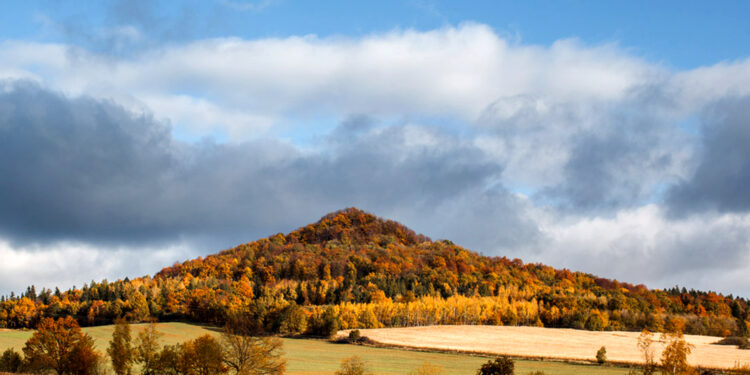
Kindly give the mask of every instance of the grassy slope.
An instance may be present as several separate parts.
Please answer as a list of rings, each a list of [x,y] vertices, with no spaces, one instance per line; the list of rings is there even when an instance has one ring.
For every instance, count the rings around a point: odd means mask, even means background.
[[[388,349],[330,343],[322,340],[300,339],[284,339],[284,349],[288,363],[288,374],[332,374],[339,366],[342,359],[356,354],[365,360],[376,374],[405,374],[425,361],[444,367],[447,375],[457,374],[473,374],[487,358],[458,354],[419,352],[395,349]],[[544,371],[547,375],[600,374],[626,374],[628,370],[621,368],[613,368],[588,365],[577,365],[555,362],[529,361],[518,360],[516,364],[516,373],[522,375],[532,371]],[[181,323],[159,323],[158,330],[164,334],[162,342],[166,344],[172,344],[188,340],[204,334],[219,335],[214,328]],[[19,350],[32,333],[28,331],[16,331],[0,330],[0,351],[12,346]],[[103,352],[112,334],[112,325],[86,328],[83,330],[94,338],[99,350]],[[143,329],[144,325],[134,325],[134,332]]]

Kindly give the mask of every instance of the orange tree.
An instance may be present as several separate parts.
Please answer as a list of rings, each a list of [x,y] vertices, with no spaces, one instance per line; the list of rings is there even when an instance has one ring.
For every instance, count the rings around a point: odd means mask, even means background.
[[[82,332],[76,320],[70,317],[55,319],[46,318],[38,325],[37,330],[26,343],[23,351],[26,359],[32,370],[41,372],[53,370],[60,375],[86,375],[93,374],[99,361],[100,356],[94,349],[93,339]]]

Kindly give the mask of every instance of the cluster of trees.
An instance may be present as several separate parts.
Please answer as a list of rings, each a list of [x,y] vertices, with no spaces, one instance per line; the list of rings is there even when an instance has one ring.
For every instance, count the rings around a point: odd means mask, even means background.
[[[432,241],[393,221],[386,221],[354,208],[327,215],[318,222],[284,235],[279,234],[212,255],[167,267],[153,277],[96,282],[62,292],[30,288],[19,296],[0,297],[0,328],[36,327],[45,317],[73,317],[82,325],[108,324],[121,315],[133,322],[156,318],[161,321],[180,320],[221,324],[236,311],[253,310],[261,326],[272,332],[318,334],[327,327],[322,314],[331,306],[342,327],[351,328],[437,324],[476,324],[535,325],[596,330],[668,330],[672,324],[682,324],[687,333],[695,334],[748,336],[748,301],[742,298],[675,287],[667,290],[655,290],[581,273],[499,257],[487,257],[457,246],[449,241]]]
[[[208,334],[180,344],[161,346],[160,335],[154,323],[149,325],[133,339],[130,326],[125,320],[118,320],[112,338],[106,351],[115,375],[132,375],[136,364],[141,375],[217,375],[229,373],[239,375],[282,375],[287,364],[282,357],[282,343],[277,337],[257,337],[245,326],[231,323],[225,327],[220,340]],[[47,373],[53,371],[59,375],[95,375],[108,373],[105,356],[95,350],[93,339],[82,331],[76,321],[69,317],[56,320],[48,318],[40,323],[36,332],[26,343],[21,354],[12,349],[6,350],[0,357],[0,372]]]

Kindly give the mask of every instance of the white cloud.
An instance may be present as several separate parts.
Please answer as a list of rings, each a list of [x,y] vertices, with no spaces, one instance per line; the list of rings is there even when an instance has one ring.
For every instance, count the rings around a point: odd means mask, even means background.
[[[653,288],[671,287],[677,284],[691,288],[719,291],[745,295],[750,294],[750,281],[745,277],[750,270],[750,214],[703,215],[680,220],[673,220],[666,217],[663,209],[655,204],[619,211],[615,216],[577,218],[550,212],[537,212],[535,216],[544,240],[530,248],[514,249],[516,254],[525,255],[527,261],[542,260],[547,264],[579,270],[632,283],[644,283]]]
[[[100,281],[104,279],[115,280],[119,278],[134,277],[155,273],[165,266],[188,259],[197,255],[193,248],[185,243],[176,243],[159,247],[150,247],[100,246],[78,242],[63,242],[41,245],[16,246],[4,239],[0,239],[0,295],[7,295],[12,291],[16,293],[25,291],[26,287],[34,284],[38,291],[44,288],[53,289],[57,287],[63,290],[73,286],[80,287],[91,280]]]
[[[424,32],[400,30],[353,39],[339,37],[319,38],[313,35],[280,39],[244,40],[233,38],[203,40],[153,49],[130,59],[99,56],[80,49],[52,44],[5,42],[1,67],[38,75],[48,86],[73,94],[86,94],[107,97],[131,96],[144,101],[160,117],[191,118],[190,109],[184,107],[182,112],[160,113],[159,103],[173,103],[192,95],[207,106],[235,112],[242,111],[241,117],[266,119],[315,113],[367,113],[399,116],[410,113],[438,116],[451,116],[467,122],[475,122],[489,105],[501,99],[523,95],[539,96],[545,103],[605,101],[620,99],[634,87],[649,82],[661,69],[622,52],[615,46],[585,46],[573,40],[562,40],[549,47],[520,45],[503,39],[487,26],[475,23]],[[222,127],[243,127],[250,133],[268,125],[263,121],[231,121],[218,116],[211,118],[202,117],[187,123],[191,127],[202,125],[208,133]],[[164,108],[172,111],[181,110],[174,105]]]

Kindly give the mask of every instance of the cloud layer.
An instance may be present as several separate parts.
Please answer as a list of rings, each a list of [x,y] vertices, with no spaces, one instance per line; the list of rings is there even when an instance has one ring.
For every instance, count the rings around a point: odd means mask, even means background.
[[[84,256],[117,275],[152,272],[169,263],[303,225],[339,208],[356,206],[402,222],[434,238],[446,238],[489,255],[506,255],[659,287],[676,285],[750,294],[750,283],[740,276],[750,268],[750,197],[743,188],[750,179],[748,99],[750,92],[750,61],[725,62],[695,70],[675,72],[632,55],[616,45],[586,46],[574,40],[561,40],[549,46],[526,45],[502,38],[486,25],[467,24],[428,31],[399,30],[357,38],[302,36],[279,39],[211,39],[147,48],[126,58],[69,45],[4,41],[0,52],[0,148],[0,235],[3,264],[0,293],[35,282],[55,282],[54,271],[70,266],[69,258]],[[16,280],[33,256],[43,256],[49,263],[21,282]],[[123,259],[146,253],[142,262],[131,266]],[[84,281],[101,275],[81,272]]]

